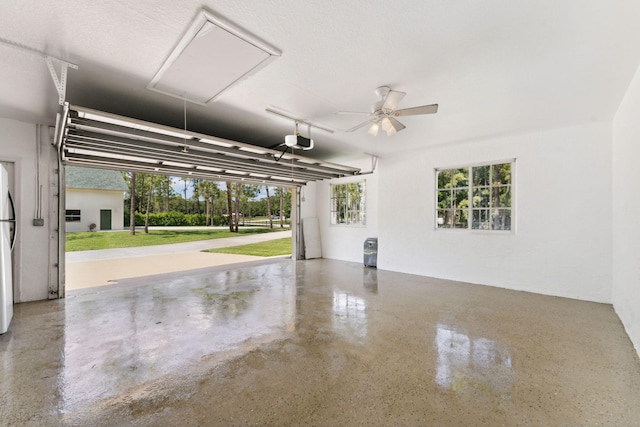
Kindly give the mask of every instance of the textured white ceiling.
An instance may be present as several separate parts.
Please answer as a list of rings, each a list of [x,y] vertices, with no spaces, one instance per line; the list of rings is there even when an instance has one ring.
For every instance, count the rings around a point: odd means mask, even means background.
[[[187,105],[187,125],[190,130],[264,146],[278,145],[293,128],[293,123],[264,111],[269,107],[336,130],[335,134],[312,130],[317,148],[304,154],[335,161],[357,156],[365,152],[380,154],[489,136],[612,119],[640,59],[640,3],[636,0],[522,0],[433,0],[399,1],[362,0],[342,1],[253,0],[237,1],[114,0],[102,2],[21,0],[0,2],[0,38],[19,43],[79,65],[79,70],[69,70],[67,101],[71,103],[177,127],[183,127],[183,102],[145,88],[203,7],[227,19],[282,51],[281,57],[207,106]],[[52,124],[58,109],[56,92],[43,59],[0,43],[0,116]],[[367,111],[376,99],[374,89],[382,84],[407,93],[399,107],[438,103],[441,107],[436,115],[401,118],[407,129],[391,137],[367,135],[366,127],[354,133],[344,133],[362,118],[334,114],[340,110]]]

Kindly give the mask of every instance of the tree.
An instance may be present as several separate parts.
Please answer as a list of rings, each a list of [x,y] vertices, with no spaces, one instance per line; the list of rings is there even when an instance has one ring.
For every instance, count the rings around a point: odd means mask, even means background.
[[[469,173],[468,168],[440,170],[437,175],[438,185],[438,216],[439,226],[447,228],[467,228],[468,224],[468,208],[469,204],[468,199],[469,195],[468,187]]]
[[[136,172],[131,172],[130,187],[130,234],[135,236],[135,220],[136,198]]]
[[[162,209],[159,205],[156,211],[159,212],[170,212],[170,202],[171,198],[175,195],[172,185],[171,177],[167,176],[160,176],[155,179],[157,187],[156,190],[162,201]]]
[[[234,207],[235,205],[235,229],[236,233],[238,230],[239,220],[239,216],[240,210],[239,212],[240,202],[240,196],[242,192],[242,184],[238,182],[237,181],[235,188],[235,202]]]
[[[260,186],[253,184],[241,184],[240,198],[241,208],[242,213],[244,218],[248,216],[251,217],[252,213],[251,208],[255,201],[253,200],[257,197],[260,192]]]
[[[187,189],[188,179],[183,177],[182,179],[184,182],[184,213],[188,213],[187,196]]]
[[[217,184],[211,181],[200,181],[197,185],[198,192],[204,197],[205,203],[205,225],[209,225],[209,221],[211,221],[211,225],[213,225],[213,216],[214,218],[213,208],[215,200],[218,198],[220,192]]]
[[[237,232],[237,226],[234,221],[232,211],[233,213],[232,196],[232,186],[231,182],[227,181],[226,183],[227,201],[228,210],[227,211],[229,221],[230,232]]]
[[[196,207],[196,212],[197,214],[201,214],[200,203],[200,199],[201,193],[198,185],[201,181],[201,180],[197,178],[193,178],[195,179],[192,179],[192,184],[193,190],[192,199],[195,203]]]
[[[149,182],[147,196],[147,202],[145,216],[145,221],[144,230],[145,234],[148,234],[149,230],[148,231],[149,221],[150,207],[152,194],[153,190],[153,181],[154,176],[152,175],[148,175],[148,180]]]
[[[219,197],[214,199],[213,202],[213,209],[214,215],[216,214],[220,216],[225,216],[228,212],[228,206],[227,201],[221,194]]]
[[[271,213],[271,207],[269,190],[269,186],[265,185],[267,204],[267,213],[269,224],[269,228],[272,229],[273,227],[273,223]]]
[[[249,215],[253,217],[262,216],[267,217],[267,201],[266,196],[265,198],[257,199],[255,198],[247,201],[247,208]]]
[[[279,214],[280,220],[280,227],[284,229],[284,194],[285,188],[283,187],[278,187],[276,191],[278,193],[279,197],[279,202],[280,210]]]

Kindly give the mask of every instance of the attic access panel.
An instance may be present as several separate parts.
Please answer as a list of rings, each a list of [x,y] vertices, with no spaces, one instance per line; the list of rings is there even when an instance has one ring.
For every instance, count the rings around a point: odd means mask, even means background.
[[[256,72],[274,59],[280,56],[281,52],[219,17],[206,11],[202,11],[147,87],[152,90],[204,105],[216,99],[227,89],[241,80]]]
[[[283,154],[278,151],[152,123],[72,105],[65,104],[64,112],[56,134],[56,142],[63,163],[88,167],[205,179],[216,181],[229,181],[285,187],[298,187],[312,181],[358,175],[360,169],[304,157],[288,152]]]

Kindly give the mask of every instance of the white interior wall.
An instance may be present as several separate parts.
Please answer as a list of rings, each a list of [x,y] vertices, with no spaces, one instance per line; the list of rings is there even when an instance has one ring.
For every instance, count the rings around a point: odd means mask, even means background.
[[[124,200],[122,191],[102,190],[78,189],[68,188],[66,192],[66,209],[81,209],[81,222],[66,222],[66,232],[89,231],[89,225],[92,223],[96,224],[98,231],[100,228],[100,209],[108,209],[112,211],[112,216],[111,220],[112,230],[120,230],[124,229],[124,216],[123,212]]]
[[[378,199],[379,195],[378,182],[378,175],[377,171],[371,174],[321,181],[316,184],[315,199],[317,216],[319,220],[323,258],[337,259],[363,263],[363,248],[365,239],[372,237],[378,237]],[[355,182],[365,180],[366,225],[362,226],[350,225],[330,225],[330,184]],[[363,173],[372,170],[371,158],[365,158],[360,161],[350,162],[348,166],[359,167]]]
[[[579,126],[478,140],[414,152],[404,153],[380,159],[379,172],[379,242],[378,267],[382,269],[600,302],[611,302],[611,123],[594,123]],[[434,230],[435,169],[485,162],[509,160],[516,157],[515,177],[515,233],[451,230]],[[328,242],[327,252],[337,258],[353,260],[344,248],[344,241],[336,233]],[[326,200],[319,196],[319,204],[327,204]]]
[[[614,120],[613,127],[613,266],[613,305],[634,345],[640,355],[640,242],[640,168],[638,164],[640,157],[640,68],[638,68]]]
[[[55,150],[49,142],[48,128],[38,125],[0,118],[0,161],[14,162],[14,195],[17,219],[17,238],[13,253],[14,259],[14,302],[23,302],[46,299],[49,295],[50,265],[50,231],[58,226],[52,226],[49,216],[51,205],[50,185],[57,160]],[[36,177],[36,155],[38,142],[41,148],[40,171],[40,182],[42,186],[42,215],[45,226],[33,226],[33,220],[36,215],[37,192]],[[36,137],[38,126],[42,130],[39,142]]]
[[[300,213],[302,219],[310,217],[315,217],[317,214],[317,201],[316,192],[317,182],[310,182],[306,185],[300,188],[300,202],[301,206]]]

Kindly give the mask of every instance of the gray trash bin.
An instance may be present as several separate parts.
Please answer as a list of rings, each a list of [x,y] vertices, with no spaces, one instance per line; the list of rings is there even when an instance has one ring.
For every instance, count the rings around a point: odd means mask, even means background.
[[[364,243],[364,267],[377,267],[378,238],[367,238]]]

